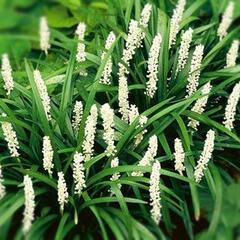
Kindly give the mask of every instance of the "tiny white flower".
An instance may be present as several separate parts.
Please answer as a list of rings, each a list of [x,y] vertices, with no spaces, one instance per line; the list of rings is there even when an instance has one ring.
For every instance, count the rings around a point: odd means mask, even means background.
[[[169,42],[169,49],[174,45],[176,41],[176,37],[179,31],[179,25],[182,20],[182,18],[186,2],[186,0],[178,0],[178,2],[175,9],[174,10],[172,17],[170,21],[170,25]]]
[[[100,78],[100,83],[107,84],[109,85],[110,83],[110,79],[112,71],[112,65],[113,65],[112,61],[111,56],[110,56],[106,63],[105,67],[104,68],[101,79]],[[112,45],[116,38],[115,34],[112,32],[110,32],[108,36],[106,41],[105,48],[106,51],[110,49]],[[106,52],[103,52],[101,56],[102,61],[105,58],[106,54]]]
[[[150,196],[150,206],[152,207],[151,210],[151,216],[155,223],[158,225],[161,219],[161,209],[160,186],[160,171],[161,167],[159,162],[157,161],[155,161],[152,167],[152,170],[150,178],[150,186],[149,190]]]
[[[239,40],[234,40],[232,43],[230,48],[227,54],[226,59],[226,67],[232,67],[236,65],[236,60],[238,56],[239,46]]]
[[[4,179],[3,181],[3,179],[2,168],[0,164],[0,200],[4,197],[6,193],[6,189],[4,185],[3,184]]]
[[[114,110],[110,108],[109,104],[107,103],[101,107],[101,113],[103,121],[104,132],[103,133],[103,138],[107,145],[106,152],[107,156],[111,156],[115,154],[116,150],[116,148],[114,144]]]
[[[149,141],[149,145],[147,150],[144,156],[140,161],[138,164],[138,166],[151,166],[153,161],[157,154],[158,144],[157,136],[155,135],[154,135],[150,137]],[[133,171],[132,176],[143,176],[143,173],[141,172],[134,172]]]
[[[50,31],[48,25],[47,18],[43,16],[40,19],[39,36],[40,34],[40,46],[41,50],[45,52],[45,54],[48,54],[48,50],[50,49]]]
[[[14,85],[12,73],[12,69],[10,63],[9,58],[7,54],[3,54],[2,57],[1,74],[3,78],[4,82],[4,89],[6,90],[6,94],[9,96],[14,87]]]
[[[85,169],[83,164],[84,160],[84,158],[82,154],[77,152],[74,154],[73,169],[73,175],[75,186],[75,194],[76,194],[80,195],[82,192],[85,187],[86,189],[85,176],[84,171]]]
[[[185,171],[184,161],[185,157],[185,155],[182,143],[180,139],[178,138],[176,138],[174,142],[174,146],[175,152],[174,151],[175,164],[175,170],[179,172],[180,175],[183,175],[183,173],[181,172]]]
[[[187,81],[188,83],[186,89],[187,87],[187,96],[191,96],[197,89],[199,82],[200,73],[201,63],[202,62],[204,46],[202,45],[197,45],[193,53],[190,69],[189,75]]]
[[[208,99],[209,96],[208,95],[210,92],[212,87],[209,81],[207,84],[205,84],[201,92],[202,92],[202,95],[206,95],[207,96],[200,97],[196,102],[192,108],[191,111],[195,112],[199,114],[203,113],[205,109]],[[199,122],[197,120],[191,119],[189,117],[190,121],[187,125],[195,130],[197,130],[198,126],[199,126]]]
[[[240,97],[240,82],[234,86],[233,90],[228,99],[226,108],[225,109],[224,121],[223,122],[224,126],[230,130],[232,130],[234,127],[233,123],[234,124],[236,112],[237,105],[239,101]]]
[[[31,179],[27,174],[25,177],[24,175],[24,185],[25,203],[25,207],[23,215],[23,230],[24,234],[27,234],[29,231],[32,225],[32,223],[34,219],[35,201],[35,197],[32,180]]]
[[[19,148],[19,144],[16,133],[13,128],[12,124],[8,122],[2,122],[2,127],[3,133],[5,140],[7,143],[8,144],[8,148],[12,157],[19,157],[19,153],[18,151],[20,147]],[[2,114],[3,117],[6,117],[6,114]]]
[[[73,113],[72,126],[75,132],[78,132],[82,117],[83,113],[83,105],[81,101],[76,101],[74,106]]]
[[[160,32],[154,37],[153,41],[149,54],[147,76],[148,80],[146,84],[147,86],[145,94],[151,98],[153,98],[155,93],[157,89],[157,85],[158,77],[157,75],[158,71],[158,62],[161,45],[162,39]]]
[[[178,55],[178,62],[176,71],[175,75],[183,69],[184,69],[185,66],[189,55],[190,43],[191,45],[193,31],[190,27],[188,30],[184,32],[181,38],[181,43]]]
[[[58,200],[60,207],[61,211],[65,210],[64,209],[64,204],[68,202],[69,195],[68,193],[67,186],[65,181],[63,172],[58,172],[58,182],[57,186],[58,190]]]
[[[41,98],[45,113],[48,121],[52,120],[51,119],[50,108],[51,110],[51,104],[50,106],[51,101],[47,91],[47,87],[43,79],[42,78],[41,74],[39,70],[35,70],[34,73],[34,79],[37,86],[40,97]]]
[[[96,104],[92,105],[90,112],[90,114],[87,119],[86,122],[85,130],[84,134],[83,149],[84,157],[85,161],[88,161],[92,157],[94,145],[94,141],[96,132],[97,118],[98,114]]]
[[[234,2],[232,1],[230,1],[225,11],[222,16],[221,22],[217,31],[217,34],[219,37],[221,41],[227,34],[227,31],[231,24],[233,20],[234,4]]]
[[[204,147],[199,160],[198,160],[194,173],[195,181],[199,183],[204,175],[204,171],[207,167],[208,163],[212,156],[212,153],[214,149],[214,145],[215,133],[213,130],[209,130],[207,133],[206,138],[204,145]]]
[[[54,168],[53,161],[53,150],[49,136],[44,136],[43,141],[43,147],[42,151],[43,155],[43,166],[46,171],[48,171],[48,174],[51,175],[52,175],[53,171],[52,173],[53,166]]]

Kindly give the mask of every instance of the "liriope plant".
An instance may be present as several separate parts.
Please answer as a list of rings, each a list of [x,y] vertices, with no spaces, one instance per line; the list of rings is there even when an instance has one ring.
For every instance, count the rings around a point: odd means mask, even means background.
[[[159,5],[136,1],[129,1],[126,6],[116,5],[113,15],[106,17],[107,21],[102,23],[100,30],[90,31],[85,23],[80,22],[70,36],[49,28],[46,17],[40,17],[38,41],[41,51],[35,51],[35,55],[25,58],[20,68],[16,67],[7,54],[3,55],[1,68],[2,84],[0,104],[1,113],[0,198],[0,226],[2,239],[138,239],[170,239],[179,228],[184,228],[187,238],[193,239],[196,226],[204,217],[201,211],[203,196],[207,196],[213,203],[213,212],[206,230],[208,239],[214,236],[221,214],[222,185],[233,181],[228,171],[229,166],[235,165],[228,156],[227,149],[237,153],[240,141],[238,134],[239,112],[238,103],[240,95],[239,83],[240,71],[237,61],[240,30],[234,23],[234,5],[231,1],[222,11],[222,17],[214,10],[211,16],[202,20],[201,9],[212,7],[209,2],[200,0],[190,4],[185,0],[180,0],[168,11],[165,1]],[[58,64],[52,65],[55,60]]]

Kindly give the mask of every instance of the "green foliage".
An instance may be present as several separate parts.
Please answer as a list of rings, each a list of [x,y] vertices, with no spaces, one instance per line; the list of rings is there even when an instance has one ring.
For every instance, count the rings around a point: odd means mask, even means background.
[[[20,144],[20,157],[16,159],[10,157],[2,131],[0,129],[0,163],[2,167],[7,194],[0,202],[0,230],[2,239],[24,239],[22,231],[22,214],[24,207],[23,177],[27,174],[32,178],[36,197],[35,219],[27,239],[119,239],[167,239],[178,238],[183,233],[183,239],[217,239],[232,239],[239,234],[239,184],[236,180],[239,176],[240,165],[238,160],[240,139],[239,134],[240,110],[238,105],[236,117],[236,127],[232,132],[222,125],[225,106],[233,87],[240,80],[240,67],[225,68],[226,54],[233,40],[240,37],[238,22],[240,5],[236,0],[235,21],[229,30],[229,34],[220,42],[216,35],[220,16],[229,1],[206,0],[188,1],[175,46],[169,52],[168,47],[170,18],[177,1],[152,1],[153,9],[142,48],[138,49],[129,67],[128,86],[130,94],[130,102],[137,105],[142,116],[148,116],[148,121],[144,126],[136,129],[139,118],[129,125],[121,119],[118,109],[118,64],[121,58],[130,19],[139,19],[145,1],[137,0],[120,1],[114,0],[81,1],[76,0],[40,1],[35,0],[0,1],[0,53],[9,52],[14,78],[14,89],[10,96],[6,96],[1,79],[0,88],[0,113],[7,113],[7,118],[0,116],[0,120],[12,123]],[[104,151],[106,147],[103,137],[102,121],[99,116],[95,141],[94,156],[84,166],[86,170],[86,187],[81,196],[75,195],[72,173],[72,164],[74,152],[82,150],[86,120],[89,114],[91,106],[95,103],[99,109],[107,101],[114,110],[114,114],[116,149],[120,167],[110,168],[111,157],[107,157]],[[162,218],[159,226],[154,223],[150,216],[149,195],[149,175],[152,167],[140,167],[136,165],[141,160],[147,148],[149,139],[154,134],[158,136],[159,147],[156,159],[162,165],[160,186],[161,192]],[[145,95],[148,53],[153,39],[157,33],[161,33],[163,40],[159,58],[158,89],[155,97],[151,100]],[[203,181],[198,184],[194,181],[193,171],[203,147],[206,133],[210,128],[216,131],[215,147],[213,157],[205,174]],[[199,88],[193,96],[185,98],[187,80],[194,46],[201,43],[205,46]],[[176,66],[182,31],[190,27],[194,29],[189,59],[183,71],[175,77]],[[33,75],[33,69],[39,69],[47,86],[51,99],[52,121],[47,120],[38,90]],[[40,52],[38,31],[39,17],[42,13],[46,15],[51,29],[51,48],[47,56]],[[76,61],[77,42],[74,36],[76,26],[81,20],[87,23],[86,41],[87,60],[79,65]],[[46,135],[50,137],[54,151],[54,172],[51,178],[43,168],[42,155],[42,138]],[[181,138],[186,154],[185,164],[186,172],[183,177],[174,170],[173,142],[176,137]],[[70,198],[61,215],[57,199],[57,171],[64,171]],[[192,106],[200,97],[202,86],[210,80],[212,87],[205,113],[199,115],[191,110]],[[79,132],[75,134],[71,124],[73,108],[76,100],[83,101],[84,110]],[[98,83],[110,55],[113,61],[112,85],[105,85]],[[107,35],[112,30],[118,37],[103,59],[101,57]],[[134,147],[134,137],[144,129],[148,130],[138,147]],[[200,121],[200,127],[195,132],[187,126],[190,118]],[[121,173],[121,178],[116,182],[110,181],[110,176],[115,173]],[[142,177],[131,176],[132,171],[141,171],[145,173]],[[87,76],[82,76],[79,72],[87,72]],[[120,182],[122,186],[121,190],[117,187]],[[110,187],[115,194],[110,194]]]

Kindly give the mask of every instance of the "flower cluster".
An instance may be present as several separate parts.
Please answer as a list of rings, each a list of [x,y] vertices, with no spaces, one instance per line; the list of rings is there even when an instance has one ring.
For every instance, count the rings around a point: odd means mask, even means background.
[[[215,133],[213,130],[209,130],[207,133],[206,138],[204,145],[204,147],[199,160],[198,160],[197,164],[195,168],[194,175],[196,182],[200,182],[204,174],[204,171],[207,167],[207,165],[212,156],[212,153],[214,149],[214,145]]]
[[[34,192],[33,185],[31,178],[27,175],[25,176],[24,177],[24,185],[25,203],[25,207],[23,215],[23,232],[26,234],[30,229],[32,225],[32,223],[34,219],[35,200],[35,196]]]
[[[237,105],[239,101],[240,95],[240,82],[234,86],[233,90],[228,99],[227,105],[225,111],[224,119],[223,123],[227,129],[232,130],[234,128],[233,124],[235,120],[236,111]]]
[[[209,95],[208,97],[208,95],[210,92],[212,87],[209,81],[207,84],[205,84],[202,90],[202,94],[203,96],[197,100],[193,107],[192,107],[191,111],[195,112],[199,114],[203,113],[207,103]],[[199,122],[197,120],[191,119],[190,119],[190,123],[189,121],[188,126],[194,129],[195,130],[197,130],[198,125],[199,127]]]
[[[104,130],[103,134],[103,138],[107,145],[106,152],[107,156],[113,156],[116,151],[116,149],[114,143],[114,110],[110,108],[109,104],[107,103],[101,107],[101,113],[103,121],[103,126]]]
[[[107,60],[107,61],[103,71],[101,79],[100,78],[100,83],[106,84],[109,85],[110,83],[110,79],[112,71],[112,65],[113,65],[111,57]],[[112,32],[110,32],[108,36],[106,41],[105,48],[106,51],[110,49],[112,45],[116,38],[115,34]],[[102,61],[105,57],[106,55],[106,52],[103,52],[101,56]]]
[[[10,152],[12,157],[18,157],[19,155],[19,151],[18,153],[19,148],[19,144],[16,133],[13,128],[12,124],[8,122],[2,122],[2,126],[3,134],[8,145],[8,148]],[[2,114],[3,117],[6,117],[6,114]]]
[[[182,19],[183,14],[186,2],[186,0],[179,0],[175,9],[174,10],[170,23],[169,43],[169,49],[174,45],[176,41],[176,37],[179,31],[179,25]]]
[[[5,93],[9,96],[14,87],[14,84],[12,74],[12,69],[10,63],[9,58],[7,54],[3,54],[2,57],[1,76],[2,75],[4,82],[4,88],[7,92]]]
[[[199,82],[200,72],[201,62],[202,62],[204,46],[202,45],[198,45],[195,49],[192,57],[190,69],[189,76],[187,80],[188,84],[187,85],[187,96],[191,96],[197,89]]]
[[[97,119],[98,114],[96,104],[92,105],[90,112],[90,114],[87,119],[86,122],[85,130],[84,135],[83,149],[84,157],[85,161],[91,160],[90,159],[93,153],[94,141],[96,131]]]
[[[160,50],[162,39],[161,34],[159,33],[154,37],[153,41],[149,54],[147,76],[148,80],[146,84],[147,86],[145,94],[151,98],[153,98],[155,93],[157,89],[157,83],[158,79],[157,75],[158,71],[158,61]]]
[[[86,187],[84,171],[85,169],[83,164],[84,160],[84,158],[82,154],[77,152],[74,154],[73,169],[73,175],[75,186],[75,194],[81,195],[83,189]]]
[[[144,156],[140,162],[139,161],[138,166],[151,166],[152,163],[157,154],[158,144],[157,136],[155,135],[153,135],[149,140],[149,145],[147,150]],[[134,172],[133,171],[132,176],[143,176],[143,173],[141,172]]]
[[[53,164],[53,150],[49,136],[44,136],[43,141],[43,147],[42,151],[43,155],[43,166],[46,171],[48,171],[48,173],[51,177],[52,173],[52,170],[54,165]]]
[[[175,75],[183,69],[184,69],[185,66],[189,55],[189,50],[192,39],[193,30],[190,28],[184,32],[181,38],[181,43],[178,55],[178,62],[176,70]]]
[[[232,44],[227,54],[226,59],[226,67],[232,67],[236,65],[236,60],[238,56],[239,44],[239,40],[234,40],[232,43]]]
[[[51,108],[50,103],[51,102],[50,98],[48,94],[46,85],[43,79],[42,78],[41,74],[39,70],[35,70],[34,73],[34,79],[38,89],[39,95],[40,93],[40,98],[41,98],[45,113],[48,120],[49,121],[51,120],[51,116],[50,111]]]
[[[67,186],[65,181],[63,172],[58,172],[58,182],[57,186],[58,190],[58,200],[60,207],[60,209],[63,213],[64,208],[64,204],[68,202],[69,195],[67,190]]]
[[[3,179],[2,168],[0,164],[0,200],[4,197],[6,193],[6,189],[4,185],[3,184]]]
[[[77,50],[76,59],[78,63],[85,61],[86,59],[85,44],[83,43],[84,39],[84,35],[86,30],[86,26],[85,23],[80,22],[78,25],[76,32],[76,33],[78,37],[79,42],[78,43]]]
[[[221,22],[217,31],[217,34],[219,37],[221,41],[227,34],[227,31],[231,24],[233,20],[234,3],[233,1],[230,1],[224,13],[223,13]]]
[[[73,113],[72,126],[75,132],[78,132],[79,128],[83,113],[83,105],[81,101],[76,101],[74,106]]]
[[[161,205],[160,200],[161,202],[160,193],[160,171],[161,167],[159,162],[157,161],[155,161],[152,167],[152,170],[150,178],[150,186],[149,190],[150,196],[150,206],[152,207],[151,212],[151,214],[152,218],[156,224],[160,224],[159,223],[161,219]]]
[[[141,13],[141,17],[139,21],[139,25],[144,28],[147,28],[151,13],[152,9],[152,5],[148,3],[146,4],[145,5]]]
[[[39,33],[40,37],[40,49],[46,53],[44,54],[48,54],[48,50],[50,49],[50,31],[48,25],[47,18],[43,16],[40,19]]]
[[[174,151],[175,165],[175,170],[179,172],[180,175],[183,175],[183,173],[182,173],[185,169],[184,163],[185,155],[182,143],[180,139],[178,138],[176,138],[174,142],[174,146],[175,152]]]

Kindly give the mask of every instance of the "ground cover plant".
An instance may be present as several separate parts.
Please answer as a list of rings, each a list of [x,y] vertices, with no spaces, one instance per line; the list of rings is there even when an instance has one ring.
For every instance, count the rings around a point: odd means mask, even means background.
[[[1,66],[0,99],[0,225],[1,239],[183,239],[237,239],[240,235],[240,206],[239,161],[240,151],[239,124],[240,70],[238,54],[240,31],[239,23],[240,5],[239,1],[192,0],[164,1],[119,0],[97,1],[32,1],[15,1],[1,3],[3,16],[9,15],[9,21],[2,17],[0,40]]]

